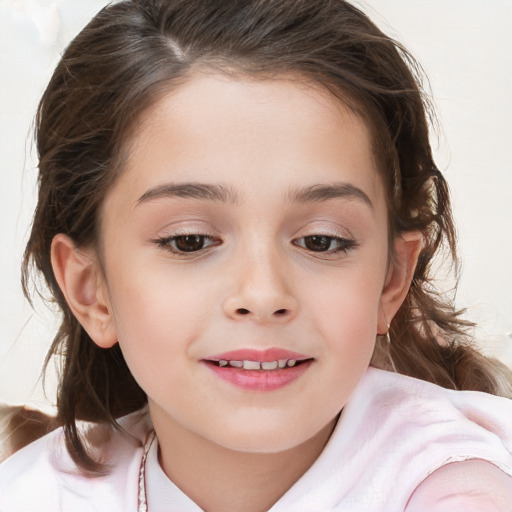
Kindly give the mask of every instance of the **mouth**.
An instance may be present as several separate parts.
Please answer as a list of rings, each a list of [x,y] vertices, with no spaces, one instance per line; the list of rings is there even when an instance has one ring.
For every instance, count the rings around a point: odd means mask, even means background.
[[[314,361],[312,357],[282,349],[273,348],[263,351],[248,349],[227,352],[206,358],[202,360],[211,370],[213,374],[235,386],[245,390],[263,392],[275,391],[288,385],[297,380],[305,374]]]
[[[218,367],[243,369],[244,370],[269,371],[281,370],[296,367],[309,361],[312,361],[312,358],[300,359],[302,360],[292,359],[281,359],[270,361],[239,360],[226,360],[222,359],[218,360],[206,360],[206,362]]]

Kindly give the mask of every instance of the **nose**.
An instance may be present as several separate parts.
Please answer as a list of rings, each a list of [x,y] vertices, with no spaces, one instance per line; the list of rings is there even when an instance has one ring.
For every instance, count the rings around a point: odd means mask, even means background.
[[[244,263],[231,269],[230,290],[224,300],[223,307],[225,314],[236,321],[254,321],[260,323],[287,322],[295,317],[298,307],[298,302],[290,288],[291,277],[283,262],[274,257],[263,250],[264,254],[250,256],[238,259]]]

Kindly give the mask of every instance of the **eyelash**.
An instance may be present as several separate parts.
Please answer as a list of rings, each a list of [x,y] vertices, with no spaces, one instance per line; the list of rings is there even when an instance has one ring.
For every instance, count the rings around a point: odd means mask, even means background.
[[[214,237],[206,234],[192,233],[181,234],[158,238],[153,241],[156,245],[180,257],[185,257],[195,255],[199,253],[203,253],[208,247],[220,245],[222,242]],[[181,250],[175,245],[181,241],[186,241],[187,238],[192,238],[201,239],[203,246],[196,250]],[[204,248],[204,243],[207,240],[211,242]]]
[[[190,233],[181,234],[154,239],[153,243],[179,257],[186,257],[201,254],[210,247],[214,247],[222,244],[222,241],[208,234]],[[306,249],[310,254],[327,255],[325,256],[334,255],[341,252],[347,253],[359,245],[355,240],[336,236],[318,234],[316,235],[310,235],[293,240],[293,245]],[[199,245],[202,245],[198,249],[186,250],[179,249],[177,245],[180,241],[186,242],[186,238],[195,238]],[[308,242],[322,242],[327,243],[329,248],[326,250],[320,250],[316,251],[308,247]],[[336,248],[330,248],[334,242]],[[204,246],[205,241],[209,241],[208,245]],[[304,240],[304,244],[299,242]]]
[[[355,240],[337,236],[319,234],[315,235],[311,235],[299,238],[294,241],[294,245],[301,247],[309,251],[310,253],[317,254],[334,255],[340,252],[347,253],[358,246],[357,242]],[[307,241],[303,245],[299,243],[300,240],[304,240],[314,241],[314,239],[319,239],[325,242],[328,242],[329,248],[334,242],[337,246],[333,249],[329,249],[324,251],[315,251],[307,247]]]

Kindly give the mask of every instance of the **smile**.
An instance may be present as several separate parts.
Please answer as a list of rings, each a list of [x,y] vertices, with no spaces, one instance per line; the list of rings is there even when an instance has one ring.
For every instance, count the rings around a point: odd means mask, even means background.
[[[245,370],[261,370],[270,371],[278,369],[282,369],[288,367],[292,367],[296,365],[299,361],[292,359],[281,359],[273,361],[264,361],[240,360],[225,360],[213,361],[214,365],[216,363],[221,367],[225,367],[242,368]]]
[[[209,357],[202,360],[215,376],[237,388],[249,391],[260,392],[268,392],[275,391],[291,384],[301,378],[313,364],[314,358],[291,351],[278,348],[263,350],[243,349],[224,353]]]

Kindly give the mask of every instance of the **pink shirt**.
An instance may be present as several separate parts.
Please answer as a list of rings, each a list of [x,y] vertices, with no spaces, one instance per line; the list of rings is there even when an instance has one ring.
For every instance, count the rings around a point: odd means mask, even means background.
[[[369,367],[346,406],[326,447],[314,464],[270,510],[270,512],[403,512],[412,493],[429,474],[451,462],[478,459],[490,462],[512,477],[512,401],[483,393],[466,391],[451,391],[423,381]],[[121,422],[134,437],[130,437],[109,429],[105,438],[98,442],[100,452],[113,466],[108,476],[92,479],[79,476],[64,447],[62,430],[58,429],[21,450],[0,465],[0,512],[69,512],[81,511],[136,512],[138,474],[142,453],[141,442],[151,425],[147,413],[141,412],[124,417]],[[200,508],[167,478],[158,464],[156,442],[149,453],[147,464],[147,482],[149,512],[200,512]]]

